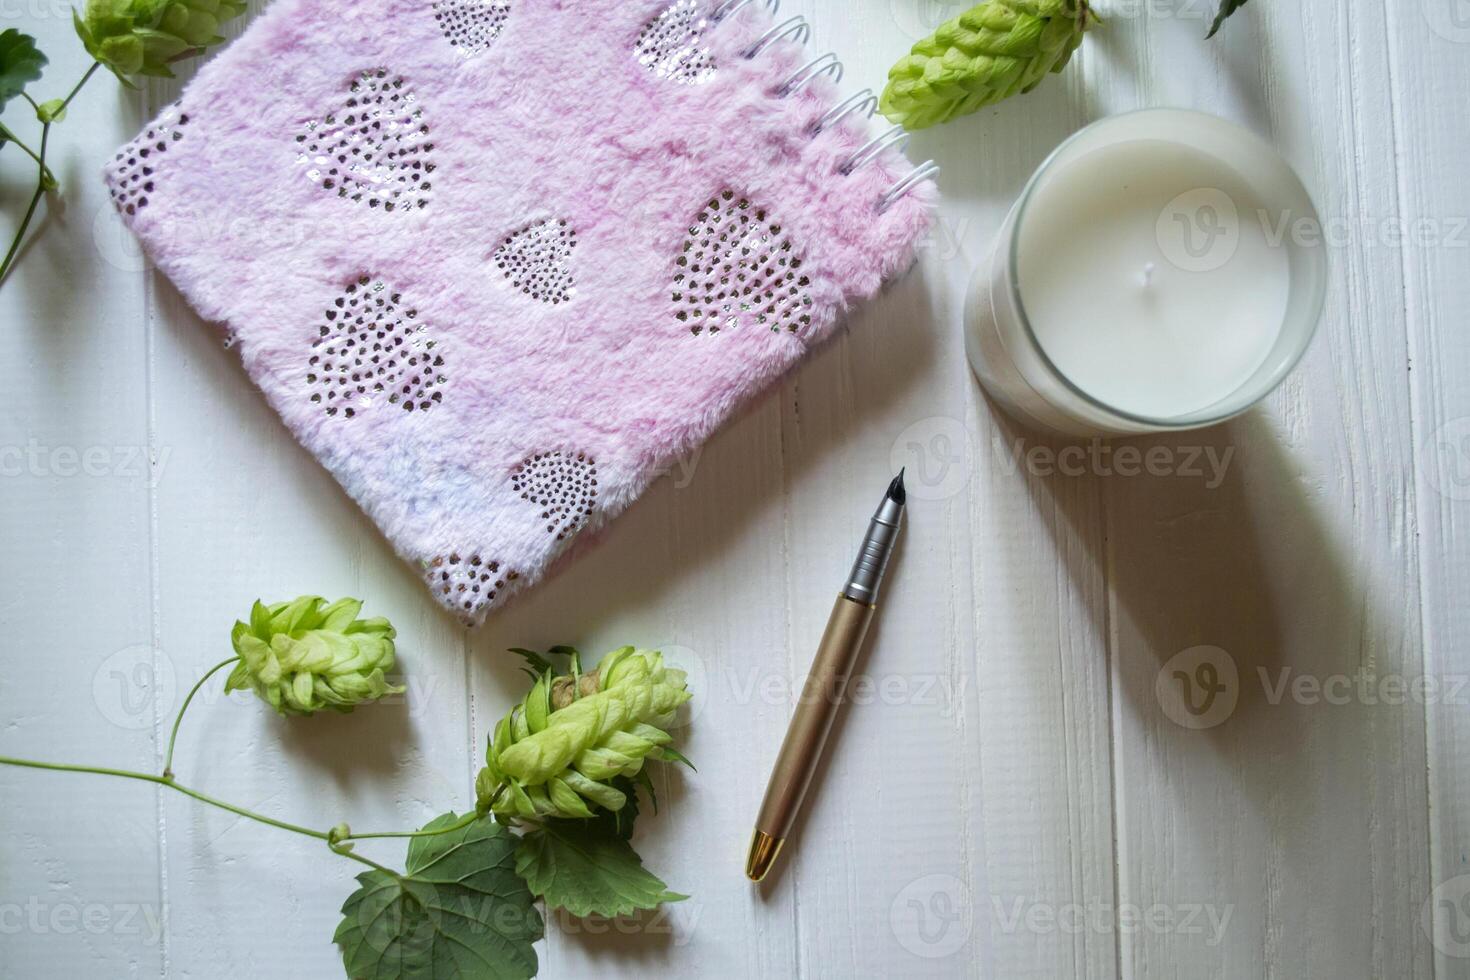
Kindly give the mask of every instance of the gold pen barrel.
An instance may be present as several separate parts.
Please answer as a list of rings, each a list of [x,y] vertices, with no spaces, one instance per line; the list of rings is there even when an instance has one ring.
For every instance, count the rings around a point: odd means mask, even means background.
[[[873,606],[841,594],[834,607],[779,754],[756,824],[746,871],[749,878],[760,882],[774,863],[794,821],[818,765],[835,717],[845,696],[847,684],[875,610]]]
[[[890,484],[869,525],[850,574],[832,612],[778,756],[756,824],[746,867],[747,877],[760,882],[778,858],[818,766],[875,609],[880,590],[904,520],[906,497],[902,470]]]

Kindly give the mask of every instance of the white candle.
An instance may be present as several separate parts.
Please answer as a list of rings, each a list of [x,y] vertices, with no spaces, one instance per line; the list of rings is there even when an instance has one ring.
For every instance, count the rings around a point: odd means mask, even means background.
[[[1276,386],[1304,351],[1319,315],[1325,290],[1325,264],[1315,211],[1301,183],[1268,144],[1220,119],[1180,110],[1150,110],[1106,119],[1071,138],[1038,172],[1005,224],[992,261],[977,271],[967,313],[971,361],[995,399],[1024,420],[1081,434],[1129,434],[1208,425],[1244,411]]]

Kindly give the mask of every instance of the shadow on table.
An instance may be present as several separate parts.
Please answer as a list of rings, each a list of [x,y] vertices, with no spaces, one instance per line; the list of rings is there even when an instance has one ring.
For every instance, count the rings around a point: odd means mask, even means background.
[[[1038,476],[1018,470],[1079,593],[1094,593],[1101,579],[1103,599],[1093,603],[1094,635],[1103,638],[1110,659],[1111,721],[1119,859],[1140,873],[1141,898],[1208,879],[1217,883],[1214,901],[1240,901],[1241,943],[1288,915],[1272,905],[1301,909],[1312,899],[1297,891],[1312,873],[1328,874],[1352,887],[1351,861],[1338,866],[1333,854],[1370,852],[1384,805],[1369,773],[1398,759],[1384,735],[1413,721],[1375,698],[1381,672],[1396,671],[1397,611],[1373,586],[1351,547],[1368,532],[1328,527],[1318,501],[1333,494],[1258,410],[1210,430],[1110,442],[1111,446],[1163,447],[1163,458],[1176,467],[1197,451],[1231,459],[1220,481],[1181,475]],[[1076,443],[1023,430],[995,407],[992,418],[1008,438],[1055,451]],[[1358,942],[1346,915],[1343,930],[1320,941]]]
[[[670,967],[671,959],[670,953],[679,940],[668,905],[656,909],[614,918],[573,916],[563,910],[552,910],[548,916],[547,931],[554,929],[560,936],[569,938],[595,957],[615,957],[621,968],[636,966],[648,972]]]
[[[1354,585],[1347,554],[1332,537],[1312,502],[1305,476],[1258,411],[1213,428],[1170,435],[1109,441],[1100,472],[1092,462],[1084,476],[1023,474],[1024,484],[1041,510],[1059,513],[1085,549],[1057,548],[1078,586],[1101,574],[1112,598],[1111,608],[1094,608],[1098,636],[1115,636],[1125,673],[1136,658],[1151,657],[1155,674],[1180,653],[1202,645],[1226,651],[1238,677],[1238,703],[1227,717],[1210,718],[1206,688],[1220,684],[1186,663],[1160,686],[1175,687],[1198,717],[1181,723],[1219,739],[1274,705],[1277,685],[1265,683],[1290,665],[1351,673],[1358,661],[1355,641],[1334,647],[1325,662],[1316,656],[1303,665],[1303,645],[1321,651],[1324,626],[1340,630],[1344,639],[1357,637],[1366,598]],[[992,415],[1011,445],[1042,446],[1054,454],[1077,441],[1026,431],[996,407]],[[1163,475],[1125,472],[1118,450],[1132,445],[1143,461],[1156,451]],[[1123,683],[1139,714],[1159,712],[1156,686]],[[1089,481],[1102,506],[1082,495],[1059,488],[1078,479]],[[1317,632],[1303,638],[1302,625],[1310,623]],[[1096,534],[1097,513],[1103,514],[1103,534]],[[1045,522],[1055,537],[1060,530],[1054,522]]]
[[[339,787],[348,788],[360,783],[376,786],[382,784],[383,778],[400,773],[406,745],[414,741],[411,716],[404,703],[404,695],[388,697],[379,702],[361,705],[347,715],[325,710],[309,717],[284,717],[271,720],[282,729],[280,743],[289,745],[293,759],[309,764]]]

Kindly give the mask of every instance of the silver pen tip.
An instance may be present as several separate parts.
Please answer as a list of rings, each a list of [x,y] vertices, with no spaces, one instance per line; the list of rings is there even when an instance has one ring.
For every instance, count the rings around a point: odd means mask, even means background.
[[[904,473],[907,471],[905,466],[889,485],[886,495],[888,499],[892,500],[900,505],[906,504],[906,489],[904,483]]]

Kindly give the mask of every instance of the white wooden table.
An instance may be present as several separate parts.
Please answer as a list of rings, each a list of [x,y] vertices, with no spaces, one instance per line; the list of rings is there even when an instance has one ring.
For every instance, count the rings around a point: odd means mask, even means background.
[[[544,975],[1074,978],[1408,978],[1470,976],[1470,778],[1461,776],[1470,739],[1470,238],[1469,7],[1464,0],[1255,0],[1206,43],[1207,0],[1103,0],[1107,18],[1068,71],[1033,94],[916,138],[911,156],[944,164],[940,218],[918,269],[852,318],[849,331],[621,519],[594,552],[475,633],[437,611],[412,573],[268,410],[222,343],[139,258],[96,177],[101,161],[177,93],[177,82],[131,94],[99,76],[56,132],[55,166],[68,198],[0,294],[0,548],[0,753],[157,770],[177,701],[201,672],[228,654],[228,627],[258,597],[358,595],[397,624],[411,695],[348,717],[282,721],[249,699],[206,691],[186,722],[176,770],[203,790],[309,826],[406,827],[469,804],[487,729],[524,689],[506,646],[656,644],[690,668],[698,698],[686,745],[699,773],[660,776],[664,811],[641,825],[638,845],[650,866],[693,899],[636,928],[553,922],[540,949]],[[1333,277],[1323,330],[1302,367],[1264,407],[1222,428],[1159,441],[1169,475],[1133,475],[1122,455],[1065,475],[1047,462],[1059,445],[1013,426],[983,400],[963,358],[959,312],[968,276],[1028,174],[1063,137],[1101,114],[1161,103],[1217,111],[1270,136],[1311,185],[1332,236]],[[0,974],[7,978],[328,978],[342,974],[331,936],[357,867],[318,846],[140,783],[0,768]],[[759,889],[741,875],[751,821],[799,683],[858,535],[893,465],[909,465],[912,523],[864,670],[874,685],[841,725],[835,751],[782,873]],[[967,4],[904,0],[786,0],[815,23],[814,48],[843,54],[851,89],[874,84],[914,39]],[[66,3],[39,1],[9,8],[3,23],[36,34],[53,60],[41,92],[60,95],[85,65]],[[1179,710],[1175,671],[1194,679],[1207,661],[1228,687],[1201,716]],[[34,177],[10,147],[0,154],[10,222]],[[399,845],[366,848],[398,864]],[[21,104],[4,118],[30,132]]]

